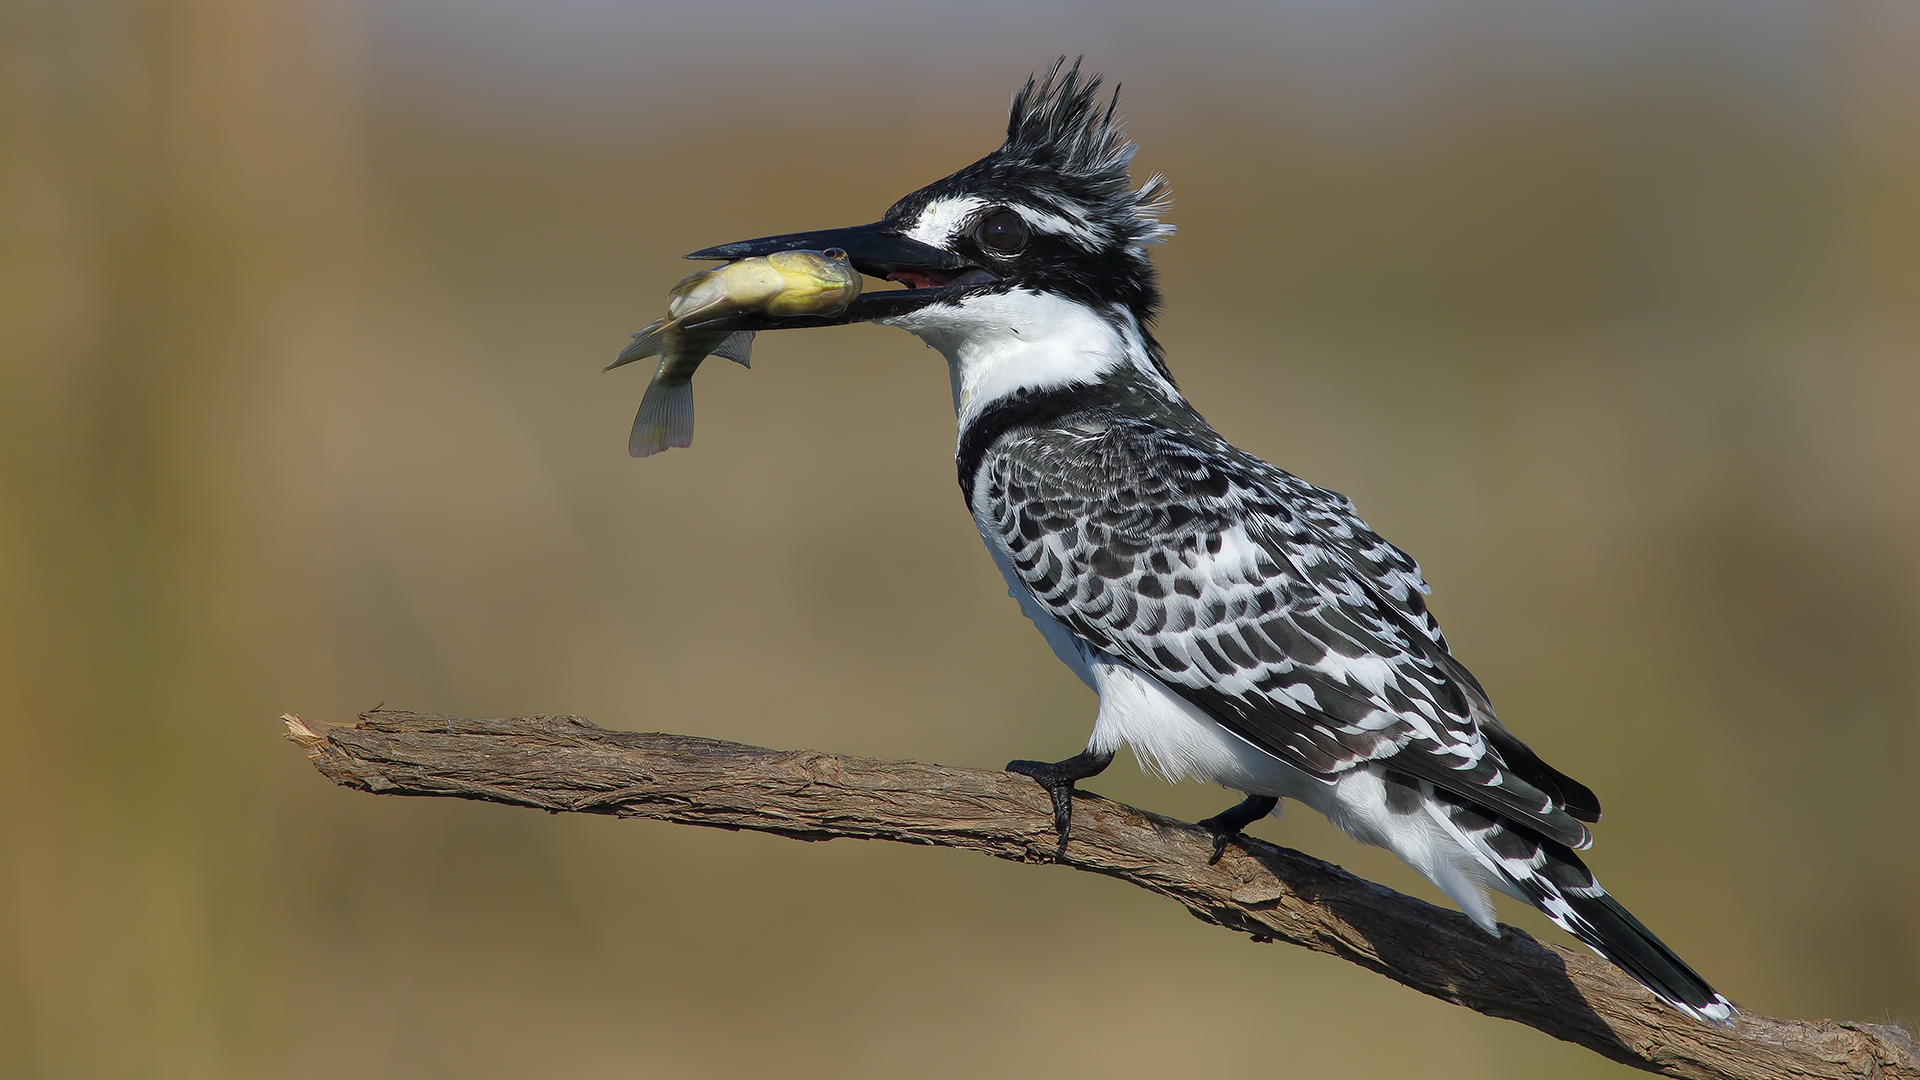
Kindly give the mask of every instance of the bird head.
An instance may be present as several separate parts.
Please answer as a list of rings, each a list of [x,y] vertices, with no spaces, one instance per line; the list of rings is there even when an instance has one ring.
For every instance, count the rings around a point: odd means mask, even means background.
[[[837,317],[733,316],[696,329],[773,329],[872,321],[901,326],[929,339],[954,338],[1007,322],[1010,313],[1039,303],[1070,305],[1103,319],[1128,321],[1143,335],[1160,302],[1156,279],[1144,247],[1173,233],[1159,218],[1167,203],[1168,184],[1157,174],[1135,190],[1128,171],[1137,145],[1126,138],[1117,110],[1118,91],[1103,96],[1100,76],[1082,76],[1078,60],[1069,68],[1062,57],[1043,77],[1030,78],[1013,98],[1004,145],[967,167],[899,199],[878,222],[855,227],[773,236],[710,247],[687,256],[696,259],[734,259],[786,250],[842,248],[859,272],[906,285],[904,289],[869,291]]]

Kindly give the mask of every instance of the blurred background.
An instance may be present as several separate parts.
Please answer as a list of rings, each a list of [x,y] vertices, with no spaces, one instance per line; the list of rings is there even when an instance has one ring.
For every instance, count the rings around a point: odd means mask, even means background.
[[[1063,51],[1124,82],[1141,171],[1171,176],[1179,236],[1156,253],[1169,301],[1161,336],[1193,402],[1237,443],[1355,499],[1376,528],[1421,558],[1452,641],[1524,739],[1599,792],[1609,811],[1590,861],[1613,891],[1739,1004],[1783,1016],[1920,1020],[1920,118],[1920,9],[1899,0],[1291,0],[708,3],[678,7],[614,0],[6,0],[0,28],[0,1075],[26,1078],[1223,1075],[1619,1076],[1626,1070],[1529,1030],[1436,1003],[1347,964],[1205,928],[1166,901],[1090,876],[877,844],[827,844],[351,793],[325,783],[282,737],[281,712],[340,722],[375,704],[480,715],[575,712],[604,725],[982,767],[1078,750],[1095,704],[1009,602],[952,485],[952,419],[941,361],[904,334],[867,326],[765,338],[751,372],[716,362],[702,371],[696,446],[637,463],[623,449],[645,372],[600,373],[704,244],[859,221],[998,145],[1009,92]],[[1420,896],[1436,896],[1409,871],[1298,810],[1255,830]],[[1091,789],[1192,820],[1233,796],[1145,780],[1126,762]],[[1510,902],[1502,915],[1550,941],[1569,940]]]

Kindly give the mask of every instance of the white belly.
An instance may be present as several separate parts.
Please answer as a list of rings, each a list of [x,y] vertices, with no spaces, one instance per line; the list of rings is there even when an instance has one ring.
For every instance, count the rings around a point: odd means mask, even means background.
[[[1519,897],[1515,889],[1464,846],[1427,807],[1396,812],[1390,802],[1382,766],[1362,764],[1331,779],[1322,779],[1290,765],[1246,741],[1148,675],[1122,664],[1097,658],[1088,666],[1101,704],[1088,749],[1102,752],[1116,750],[1123,743],[1131,747],[1145,768],[1172,781],[1195,777],[1248,793],[1295,799],[1318,811],[1355,840],[1388,849],[1447,893],[1466,913],[1489,932],[1497,932],[1493,912],[1482,890],[1488,886]]]
[[[1314,776],[1249,743],[1151,676],[1087,647],[1068,629],[1032,599],[997,544],[986,544],[1023,613],[1036,625],[1056,655],[1099,695],[1099,710],[1087,749],[1100,753],[1116,752],[1122,744],[1131,748],[1144,768],[1172,782],[1193,778],[1243,792],[1304,802],[1361,843],[1387,848],[1442,889],[1480,926],[1497,933],[1492,910],[1482,889],[1489,886],[1511,894],[1514,889],[1483,865],[1428,812],[1396,813],[1390,808],[1381,766],[1363,764],[1329,780]]]

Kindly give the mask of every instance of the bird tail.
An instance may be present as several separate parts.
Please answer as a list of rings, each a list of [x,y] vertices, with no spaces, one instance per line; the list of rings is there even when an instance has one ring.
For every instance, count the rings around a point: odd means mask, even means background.
[[[1556,923],[1580,939],[1588,947],[1623,970],[1663,1000],[1691,1017],[1718,1024],[1728,1024],[1734,1011],[1733,1006],[1623,906],[1596,883],[1577,857],[1571,857],[1567,867],[1586,879],[1588,891],[1584,894],[1573,888],[1557,889],[1557,897],[1564,905],[1564,914],[1556,914],[1556,892],[1548,889],[1534,903]]]
[[[683,448],[691,446],[694,424],[693,396],[691,380],[670,386],[656,378],[647,390],[640,405],[631,430],[629,445],[629,455],[639,459],[671,448]]]
[[[1729,1023],[1734,1007],[1603,888],[1573,850],[1511,822],[1499,819],[1441,795],[1431,805],[1436,815],[1494,876],[1502,890],[1528,900],[1554,922],[1676,1009],[1696,1019],[1719,1024]]]

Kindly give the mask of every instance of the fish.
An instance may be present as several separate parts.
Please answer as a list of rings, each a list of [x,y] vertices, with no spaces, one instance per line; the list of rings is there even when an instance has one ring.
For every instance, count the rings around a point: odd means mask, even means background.
[[[669,291],[668,315],[641,330],[606,371],[647,357],[660,356],[660,362],[639,407],[629,438],[628,453],[636,459],[691,444],[694,421],[691,381],[697,368],[711,354],[749,366],[754,331],[700,331],[683,329],[687,324],[739,313],[762,313],[773,316],[808,315],[835,316],[844,311],[861,292],[861,278],[842,249],[830,248],[823,251],[795,250],[741,259],[687,276]]]

